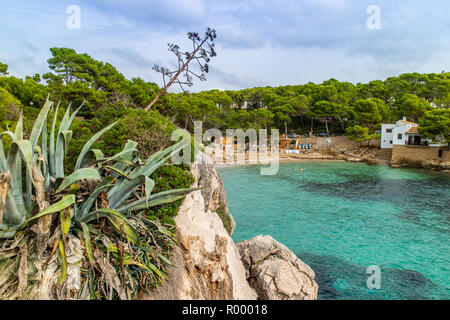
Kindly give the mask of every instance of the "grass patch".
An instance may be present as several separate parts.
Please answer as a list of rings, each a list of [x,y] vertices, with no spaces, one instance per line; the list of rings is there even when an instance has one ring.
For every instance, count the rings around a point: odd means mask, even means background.
[[[226,207],[223,205],[216,210],[216,212],[222,221],[224,227],[228,233],[230,236],[232,232],[231,218],[230,216],[226,211]]]

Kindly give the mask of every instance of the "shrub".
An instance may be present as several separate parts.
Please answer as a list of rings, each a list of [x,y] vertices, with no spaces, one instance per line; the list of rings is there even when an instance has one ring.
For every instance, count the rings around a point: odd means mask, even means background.
[[[155,189],[155,181],[149,177],[190,141],[186,138],[142,161],[138,156],[136,142],[128,140],[121,152],[110,157],[104,155],[99,149],[91,149],[96,140],[115,125],[114,123],[103,129],[88,140],[77,157],[74,171],[66,176],[63,165],[65,152],[72,138],[71,124],[78,110],[73,115],[68,108],[57,128],[57,111],[50,125],[50,136],[48,136],[48,114],[53,104],[47,101],[37,117],[29,139],[23,138],[23,118],[19,117],[15,131],[3,131],[0,136],[7,135],[11,138],[12,144],[7,155],[0,143],[0,239],[12,239],[1,241],[0,249],[1,263],[0,299],[18,298],[27,291],[36,294],[47,284],[40,276],[56,253],[60,273],[50,272],[58,277],[56,291],[56,296],[73,297],[73,291],[65,291],[64,287],[68,273],[68,261],[65,254],[74,252],[77,238],[83,243],[82,260],[77,264],[84,282],[83,295],[88,298],[125,299],[133,298],[141,290],[148,290],[149,286],[157,286],[166,278],[165,271],[170,262],[165,256],[176,239],[173,232],[158,221],[148,219],[146,212],[151,208],[182,199],[188,193],[197,189],[181,188],[173,189],[172,185],[179,185],[184,181],[166,182]],[[29,270],[22,268],[27,262],[40,267]],[[173,168],[167,178],[175,177],[178,172]],[[22,171],[27,177],[22,184]]]
[[[216,211],[216,212],[222,221],[223,225],[227,232],[231,235],[231,227],[232,229],[231,223],[231,219],[230,215],[226,212],[225,207],[226,206],[220,206]]]
[[[69,146],[68,155],[68,161],[65,165],[67,170],[73,169],[74,163],[74,159],[90,136],[106,124],[112,123],[113,121],[118,120],[117,124],[107,132],[94,144],[93,148],[101,149],[107,155],[112,155],[121,151],[128,139],[138,142],[138,150],[141,157],[145,158],[158,151],[172,144],[171,137],[172,133],[176,128],[168,119],[161,115],[156,111],[148,111],[129,108],[124,110],[122,115],[117,113],[116,118],[111,118],[109,122],[101,122],[96,117],[90,120],[76,119],[73,124],[74,132],[74,143]]]
[[[189,188],[194,181],[194,178],[189,171],[189,167],[185,165],[169,165],[165,166],[162,166],[153,173],[151,177],[155,182],[154,191],[159,192],[167,191],[172,189],[185,188]],[[175,225],[175,224],[172,218],[178,213],[178,210],[183,200],[177,200],[177,201],[167,204],[155,207],[148,211],[148,215],[154,219],[157,218],[163,223]]]

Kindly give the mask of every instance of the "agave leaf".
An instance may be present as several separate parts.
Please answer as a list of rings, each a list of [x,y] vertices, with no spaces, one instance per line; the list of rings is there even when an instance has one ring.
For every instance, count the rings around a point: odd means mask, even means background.
[[[41,135],[41,133],[49,111],[53,103],[51,102],[47,99],[39,114],[34,123],[34,124],[30,137],[29,141],[31,145],[31,150],[35,150],[34,149],[37,144],[38,140]]]
[[[148,201],[150,197],[152,191],[155,185],[155,182],[151,179],[148,177],[146,177],[145,180],[145,192],[146,202],[148,205]]]
[[[77,220],[82,221],[88,214],[93,204],[101,192],[107,188],[113,185],[114,179],[111,177],[105,177],[96,187],[92,193],[89,196],[83,203],[79,211],[77,212],[76,217]]]
[[[147,262],[146,263],[150,269],[155,272],[158,276],[162,278],[166,278],[166,276],[154,265],[150,262],[149,261]]]
[[[26,208],[21,189],[16,188],[11,184],[9,191],[7,192],[5,204],[5,211],[3,219],[6,224],[13,227],[13,228],[17,228],[21,226],[25,220],[28,212]]]
[[[147,159],[142,167],[137,168],[130,174],[130,178],[134,178],[140,175],[150,176],[157,168],[168,160],[172,155],[177,153],[184,147],[188,140],[184,139],[175,144],[161,151],[156,153]]]
[[[160,253],[159,252],[158,256],[163,262],[169,265],[173,265],[172,262],[163,255]]]
[[[31,174],[32,173],[33,159],[33,148],[29,140],[25,140],[23,139],[19,140],[13,132],[9,131],[5,131],[0,134],[0,140],[3,135],[9,135],[12,140],[12,144],[8,153],[7,160],[7,167],[10,168],[14,165],[11,165],[17,160],[19,156],[25,163],[27,171]],[[10,173],[13,174],[13,172]]]
[[[60,219],[61,231],[62,235],[67,235],[70,229],[71,225],[71,219],[70,212],[69,212],[66,210],[62,210],[60,213]]]
[[[85,221],[86,223],[93,220],[103,217],[107,218],[111,223],[117,230],[118,232],[122,233],[126,236],[129,241],[138,246],[140,243],[140,239],[134,228],[130,223],[126,217],[116,210],[103,208],[91,212],[86,218]]]
[[[118,172],[122,171],[126,168],[127,164],[127,162],[132,162],[133,158],[133,153],[126,153],[123,157],[121,162],[116,163],[113,167],[117,173],[112,173],[112,177],[117,178],[118,176]],[[135,150],[138,144],[137,142],[130,140],[128,140],[123,149],[123,151],[134,150]],[[116,171],[119,170],[121,171]]]
[[[78,113],[85,104],[84,100],[83,102],[78,109],[75,110],[70,117],[68,122],[68,126],[67,129],[69,129],[75,118]]]
[[[103,208],[101,208],[94,211],[90,212],[86,218],[85,223],[89,222],[98,218],[96,217],[100,217],[101,214],[105,214],[110,216],[114,216],[119,218],[123,220],[128,224],[131,225],[127,218],[115,209]]]
[[[43,159],[45,159],[45,160],[48,172],[49,171],[48,164],[48,139],[47,134],[48,136],[47,123],[47,117],[44,122],[44,125],[42,130],[41,141],[41,152],[38,152],[38,154],[42,154]],[[44,183],[46,193],[47,192],[50,186],[50,177],[48,173],[47,175],[46,173]]]
[[[145,223],[150,224],[151,224],[157,227],[159,231],[160,232],[165,235],[169,237],[169,238],[173,238],[174,236],[174,234],[168,230],[163,226],[161,224],[158,220],[157,222],[144,218],[142,219]]]
[[[34,216],[26,220],[26,222],[28,222],[48,214],[52,214],[53,213],[62,211],[75,203],[75,195],[71,194],[69,195],[65,195],[61,200],[57,202],[40,212]]]
[[[83,160],[84,157],[91,147],[98,139],[102,134],[113,127],[117,122],[117,121],[96,133],[91,139],[87,141],[82,150],[78,158],[75,166],[75,170],[79,169]]]
[[[153,272],[152,271],[150,268],[143,264],[134,260],[130,257],[124,257],[123,262],[124,265],[134,265],[145,270],[149,272]]]
[[[89,261],[92,267],[94,264],[94,263],[92,251],[92,246],[91,242],[90,233],[88,226],[83,222],[81,222],[82,232],[83,230],[83,235],[85,242],[86,251],[88,258]]]
[[[152,200],[142,199],[138,200],[123,207],[118,208],[117,210],[122,213],[129,212],[137,211],[147,209],[156,206],[174,202],[178,200],[182,199],[186,196],[184,195],[174,195],[170,196],[166,196],[162,198]]]
[[[140,244],[140,239],[136,231],[130,224],[126,223],[123,219],[116,216],[110,216],[109,220],[114,226],[117,230],[118,231],[122,233],[122,229],[125,234],[126,238],[132,243],[137,246],[141,245]]]
[[[71,104],[70,102],[61,121],[60,126],[58,130],[58,135],[64,131],[68,130],[70,126],[69,124],[70,118],[70,114]]]
[[[55,193],[58,193],[66,188],[76,181],[90,179],[100,180],[101,178],[99,173],[97,169],[91,168],[83,168],[75,171],[70,175],[66,177],[58,188]]]
[[[0,171],[4,172],[8,171],[7,161],[4,148],[3,142],[2,135],[0,135]]]
[[[173,153],[180,151],[184,145],[185,141],[183,140],[163,150],[156,153],[150,157],[146,160],[143,166],[135,168],[128,176],[131,180],[140,176],[150,176],[155,170],[169,159]],[[115,185],[110,192],[111,194],[115,193],[119,189],[120,189],[125,182],[123,181],[119,181]]]
[[[94,163],[99,162],[102,158],[103,160],[104,156],[103,152],[99,149],[90,149],[84,158],[81,164],[81,168],[83,168],[88,167]]]
[[[70,121],[71,117],[70,116],[71,102],[67,108],[59,127],[57,136],[56,140],[55,159],[55,178],[64,177],[64,166],[63,164],[64,160],[64,156],[68,148],[68,146],[72,137],[72,133],[69,129],[71,123]]]
[[[137,200],[131,203],[122,206],[116,209],[121,213],[125,213],[129,211],[135,211],[149,208],[154,206],[163,204],[170,203],[183,198],[187,194],[194,191],[202,189],[200,188],[189,188],[187,189],[178,189],[166,191],[151,195],[148,199],[145,198]]]
[[[16,125],[15,132],[14,131],[15,136],[19,139],[23,139],[23,115],[21,110],[20,115],[18,121]]]
[[[10,189],[6,196],[5,207],[5,214],[3,218],[5,224],[12,227],[11,230],[19,228],[25,220],[27,213],[25,206],[23,202],[23,197],[22,200],[22,204],[19,205],[19,202],[17,202],[15,197]]]
[[[118,159],[126,157],[129,154],[133,152],[137,152],[137,149],[133,148],[134,149],[122,150],[122,151],[118,153],[113,156],[106,158],[100,159],[102,164],[103,163],[104,163],[112,161]]]
[[[48,163],[49,161],[50,174],[52,177],[56,177],[55,158],[55,130],[58,113],[60,104],[60,102],[58,102],[58,104],[56,108],[53,120],[50,134],[49,149],[49,154]]]
[[[66,255],[64,247],[63,240],[61,239],[59,240],[58,249],[58,259],[61,269],[58,279],[58,283],[59,285],[63,283],[67,277],[67,272],[68,266],[66,258]]]
[[[139,176],[134,179],[130,181],[126,181],[121,184],[120,188],[116,189],[115,192],[109,192],[108,197],[110,208],[116,208],[122,204],[125,200],[129,198],[133,191],[135,191],[137,187],[145,183],[146,185],[146,196],[147,200],[154,185],[154,181],[149,178],[145,176]]]
[[[116,173],[124,178],[128,180],[132,180],[127,176],[127,173],[117,168],[109,166],[107,166],[103,167],[111,170],[115,172],[112,173]],[[113,174],[110,175],[113,176]]]
[[[26,171],[26,181],[25,200],[25,204],[28,212],[31,212],[32,210],[33,205],[32,204],[32,179],[30,175]]]
[[[56,173],[55,178],[60,178],[64,177],[64,157],[73,134],[71,130],[67,130],[60,133],[59,134],[56,145],[55,156],[55,167]]]
[[[8,153],[6,167],[10,171],[11,175],[10,179],[11,185],[10,191],[16,202],[15,206],[21,214],[26,215],[27,211],[31,210],[31,184],[30,175],[32,170],[33,156],[30,142],[27,140],[18,140],[14,134],[8,130],[0,134],[0,141],[3,135],[9,135],[13,141]],[[24,201],[22,187],[22,169],[21,165],[23,159],[26,168],[27,184],[27,194],[29,198],[27,202]]]

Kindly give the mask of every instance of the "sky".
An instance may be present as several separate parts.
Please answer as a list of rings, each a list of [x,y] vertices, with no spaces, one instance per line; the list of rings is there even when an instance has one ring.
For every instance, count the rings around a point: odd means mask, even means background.
[[[167,43],[177,43],[184,52],[192,47],[185,33],[193,31],[203,34],[207,27],[213,27],[217,33],[215,44],[217,56],[210,61],[210,71],[205,82],[195,80],[191,92],[214,89],[224,90],[306,83],[310,81],[317,83],[333,78],[354,83],[375,80],[410,72],[437,73],[450,70],[450,0],[261,0],[159,0],[0,0],[0,62],[8,64],[10,73],[20,77],[49,71],[47,61],[50,56],[49,47],[70,47],[81,53],[87,53],[95,59],[111,63],[128,78],[139,77],[162,85],[162,78],[151,68],[155,64],[173,67],[177,60],[167,49]],[[67,11],[70,6],[79,8],[79,28],[68,28],[67,22],[73,22],[73,11]],[[168,91],[178,92],[176,87]]]

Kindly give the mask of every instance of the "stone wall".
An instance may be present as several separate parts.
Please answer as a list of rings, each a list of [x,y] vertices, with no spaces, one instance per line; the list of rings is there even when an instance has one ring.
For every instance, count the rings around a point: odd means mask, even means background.
[[[415,146],[408,146],[394,145],[392,155],[392,163],[400,163],[404,162],[409,163],[420,163],[424,161],[431,160],[435,160],[445,162],[450,160],[450,152],[447,147]],[[439,158],[439,150],[443,150],[442,152],[443,154],[441,158]]]
[[[445,150],[445,146],[444,148],[442,160],[442,162],[450,162],[450,150]]]

